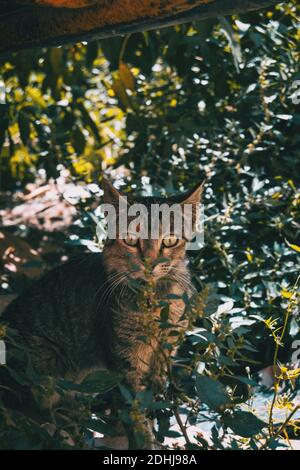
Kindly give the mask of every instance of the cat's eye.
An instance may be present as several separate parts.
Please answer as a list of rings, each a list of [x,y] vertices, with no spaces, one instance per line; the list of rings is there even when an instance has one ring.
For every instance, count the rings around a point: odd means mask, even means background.
[[[167,235],[169,236],[164,237],[162,241],[164,247],[168,248],[173,247],[177,244],[179,239],[174,235]]]
[[[138,244],[139,238],[134,234],[129,234],[129,233],[124,237],[124,241],[127,245],[132,246],[136,246]]]

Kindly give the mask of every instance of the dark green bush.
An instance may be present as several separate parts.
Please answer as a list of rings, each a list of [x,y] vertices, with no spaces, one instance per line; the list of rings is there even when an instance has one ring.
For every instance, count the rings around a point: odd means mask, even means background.
[[[96,397],[82,396],[79,416],[72,420],[83,431],[91,428],[113,436],[116,417],[135,429],[136,445],[142,445],[143,438],[138,431],[138,424],[146,413],[157,419],[157,439],[183,436],[188,448],[276,448],[290,430],[298,416],[299,369],[291,369],[294,340],[299,339],[299,140],[299,34],[296,2],[290,1],[263,12],[212,20],[97,42],[11,54],[1,59],[0,75],[6,87],[6,103],[0,105],[1,189],[12,193],[36,179],[39,169],[46,178],[57,177],[62,167],[69,170],[72,180],[79,184],[98,183],[103,172],[124,176],[125,190],[138,193],[151,188],[154,193],[171,194],[206,178],[205,201],[205,244],[201,250],[191,253],[194,281],[199,293],[198,306],[193,306],[195,330],[187,335],[169,374],[169,386],[161,397],[148,390],[135,396],[123,386],[116,385],[110,395],[114,410],[108,419],[103,411],[108,404],[105,390]],[[1,403],[0,443],[1,447],[28,448],[58,448],[67,446],[59,432],[52,437],[34,421],[4,407]],[[73,253],[94,236],[95,196],[78,201],[78,221],[62,234],[49,234],[61,248],[61,254]],[[272,409],[254,410],[251,397],[257,398],[265,391],[259,381],[258,371],[273,364],[277,365],[274,392],[267,394]],[[16,286],[16,277],[3,262],[2,277],[2,293],[22,290],[24,280]],[[186,430],[191,423],[202,430],[202,421],[211,423],[211,443],[199,434],[196,443],[191,443]],[[39,246],[41,235],[30,228],[12,226],[9,231],[26,240],[33,246]],[[43,263],[48,267],[58,262],[57,258],[47,258],[42,254]],[[286,410],[287,422],[273,411]],[[90,413],[95,413],[100,419],[91,423]],[[88,440],[81,437],[76,445],[84,446]],[[95,392],[105,378],[97,377]],[[169,429],[176,420],[180,431]]]

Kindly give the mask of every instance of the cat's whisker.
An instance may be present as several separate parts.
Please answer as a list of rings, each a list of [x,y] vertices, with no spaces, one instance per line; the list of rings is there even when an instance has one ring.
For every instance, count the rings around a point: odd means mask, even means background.
[[[117,273],[113,273],[115,274],[109,276],[107,280],[98,288],[95,294],[94,299],[94,301],[99,293],[100,293],[104,286],[105,286],[111,282],[111,281],[120,276],[125,275],[125,272],[121,272]]]
[[[188,287],[192,288],[193,287],[190,282],[190,279],[183,275],[176,273],[175,274],[175,278],[179,280]]]
[[[194,293],[196,290],[194,286],[192,285],[190,280],[188,276],[184,274],[181,270],[175,267],[173,268],[174,274],[174,280],[176,280],[184,290],[191,291]]]
[[[119,284],[125,280],[127,280],[127,277],[134,271],[133,270],[126,272],[124,271],[111,275],[107,281],[101,286],[102,289],[104,285],[105,285],[109,284],[104,291],[101,296],[98,303],[98,308],[101,303],[102,303],[105,307],[111,295],[113,290],[118,287]],[[97,293],[98,295],[99,293],[99,289]]]
[[[120,303],[122,300],[123,295],[125,296],[127,289],[128,291],[128,286],[125,284],[123,284],[119,297]]]
[[[127,276],[123,276],[125,277],[119,280],[112,286],[110,290],[107,294],[105,301],[105,305],[109,302],[112,296],[116,290],[122,282],[126,277]],[[126,284],[123,284],[121,288],[121,292],[124,288],[124,285],[126,288]],[[119,298],[120,300],[121,294],[121,293],[120,293],[118,297],[117,298],[117,302]]]
[[[112,291],[114,291],[117,286],[123,281],[126,276],[125,275],[121,275],[121,276],[114,280],[106,289],[100,299],[99,304],[103,303],[103,306],[105,306],[109,298]]]
[[[180,277],[184,280],[189,284],[190,284],[190,277],[185,272],[178,268],[174,266],[172,266],[170,272],[174,271],[175,275]]]
[[[104,308],[112,296],[112,294],[121,283],[125,280],[126,280],[128,273],[124,273],[122,272],[121,273],[117,273],[118,275],[113,276],[110,278],[110,282],[113,277],[113,282],[106,288],[101,297],[98,303],[98,307],[102,304]]]

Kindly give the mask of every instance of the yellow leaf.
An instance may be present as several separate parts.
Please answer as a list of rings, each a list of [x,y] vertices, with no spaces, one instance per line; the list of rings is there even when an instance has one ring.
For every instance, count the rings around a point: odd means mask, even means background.
[[[18,177],[22,179],[24,177],[25,173],[29,168],[33,166],[37,158],[37,156],[30,154],[27,149],[23,146],[22,147],[20,146],[14,153],[12,157],[10,159],[10,168],[12,173],[14,177]]]
[[[50,58],[50,62],[52,66],[52,67],[56,74],[59,74],[61,71],[62,66],[63,50],[62,48],[54,47],[55,48],[51,48],[49,52]]]
[[[293,244],[289,243],[286,239],[286,242],[290,248],[291,248],[295,251],[300,253],[300,246],[296,245],[297,244]]]
[[[281,294],[283,297],[288,299],[292,297],[293,295],[293,293],[286,290],[282,290],[281,293]]]
[[[297,189],[293,181],[294,180],[289,179],[288,182],[288,183],[295,192],[297,191]]]
[[[245,252],[247,259],[250,263],[253,262],[253,255],[251,253],[250,248],[247,248],[246,252]]]
[[[113,83],[112,88],[115,93],[119,99],[124,108],[130,108],[130,100],[128,94],[126,93],[126,89],[123,82],[119,79],[117,79],[113,78]]]
[[[299,377],[300,373],[300,369],[291,369],[289,370],[285,367],[280,367],[280,374],[279,378],[282,380],[294,380]]]
[[[115,93],[113,89],[111,87],[108,91],[108,96],[111,97],[115,97]]]
[[[75,161],[73,161],[73,166],[77,174],[81,175],[88,179],[91,178],[92,175],[94,170],[93,164],[85,159],[84,157],[80,157]]]
[[[135,89],[135,80],[133,75],[129,67],[123,62],[122,61],[119,65],[119,75],[121,80],[127,89],[134,91]]]

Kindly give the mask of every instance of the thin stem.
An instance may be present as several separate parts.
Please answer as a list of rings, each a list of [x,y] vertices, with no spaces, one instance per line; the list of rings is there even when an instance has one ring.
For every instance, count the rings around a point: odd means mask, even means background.
[[[289,423],[294,414],[300,409],[300,405],[297,405],[282,424],[273,436],[276,439],[286,427]],[[264,444],[258,449],[261,450],[262,450],[266,448],[268,443],[268,440],[266,440]]]
[[[182,433],[186,441],[186,443],[190,445],[191,443],[187,432],[186,427],[183,423],[180,415],[178,409],[178,408],[176,404],[173,409],[174,413],[174,415]]]
[[[288,306],[286,312],[284,323],[279,339],[276,340],[275,347],[274,357],[273,361],[274,375],[275,373],[274,382],[274,394],[269,413],[269,433],[271,437],[274,432],[274,425],[273,414],[274,408],[276,401],[278,392],[278,388],[280,380],[280,376],[278,377],[276,372],[277,366],[279,347],[282,346],[283,339],[287,328],[290,315],[292,311],[293,301],[291,301]],[[300,273],[297,278],[293,287],[293,292],[295,292],[300,279]]]
[[[123,60],[123,59],[125,52],[126,48],[130,35],[129,33],[124,39],[124,41],[123,41],[119,56],[119,65]]]

